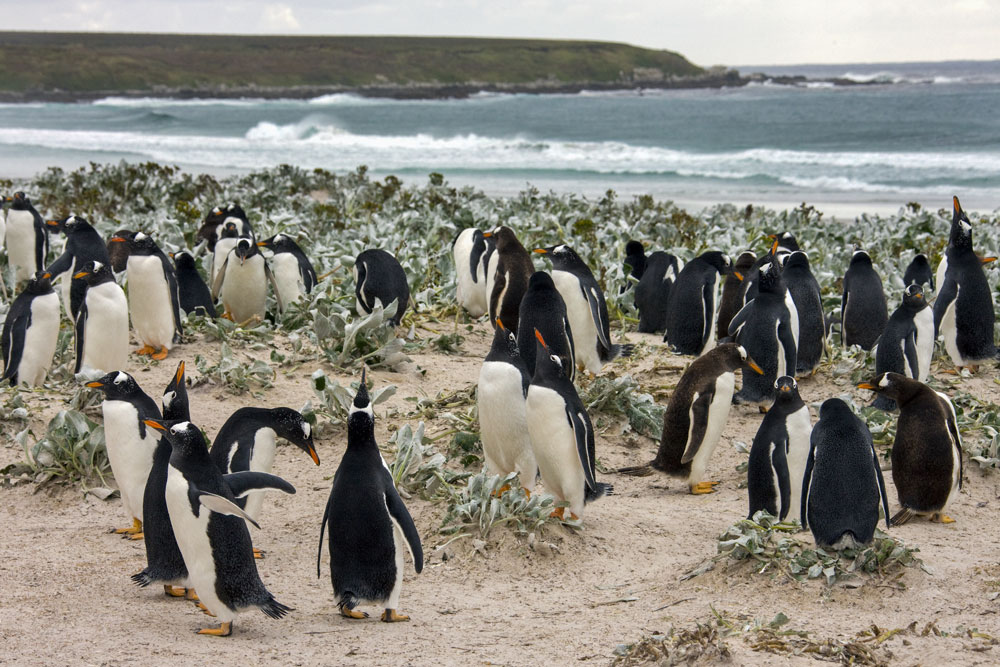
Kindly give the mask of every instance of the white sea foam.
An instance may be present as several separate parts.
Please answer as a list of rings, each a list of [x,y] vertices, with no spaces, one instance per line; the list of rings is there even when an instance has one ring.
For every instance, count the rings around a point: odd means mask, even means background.
[[[112,96],[92,101],[91,105],[100,106],[134,108],[163,107],[228,106],[256,106],[270,102],[261,98],[196,98],[188,99],[141,97],[132,98]]]

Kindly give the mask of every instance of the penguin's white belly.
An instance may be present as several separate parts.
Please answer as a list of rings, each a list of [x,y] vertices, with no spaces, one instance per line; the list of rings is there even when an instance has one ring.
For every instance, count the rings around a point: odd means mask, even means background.
[[[956,292],[955,297],[947,307],[942,319],[940,326],[941,332],[944,340],[945,348],[955,366],[966,366],[970,364],[965,361],[957,346],[957,334],[956,309],[958,298],[960,291],[960,286],[956,284]]]
[[[225,264],[231,250],[235,248],[239,240],[238,238],[227,237],[218,240],[215,245],[211,270],[211,277],[210,284],[214,285],[218,273],[222,268],[223,264]]]
[[[18,383],[30,387],[42,384],[52,364],[58,339],[60,319],[59,298],[55,292],[34,298],[31,302],[31,323],[25,332],[24,345],[18,370]]]
[[[30,279],[40,267],[36,267],[35,252],[35,238],[34,218],[30,211],[10,209],[7,214],[5,240],[9,262],[14,269],[14,282]]]
[[[934,348],[934,332],[933,309],[928,307],[923,309],[915,315],[914,322],[916,329],[916,352],[919,369],[917,380],[925,383],[928,377]]]
[[[145,487],[153,461],[153,455],[158,439],[152,433],[152,429],[146,428],[146,438],[140,438],[138,410],[128,401],[105,400],[103,404],[103,413],[107,454],[114,476],[119,488],[125,509],[129,516],[142,520],[143,514],[143,498]]]
[[[475,230],[470,228],[463,231],[457,239],[453,249],[453,255],[456,271],[456,301],[473,317],[479,317],[486,311],[485,286],[483,279],[484,272],[481,260],[475,267],[471,266],[471,256],[474,244]],[[477,280],[473,280],[472,270],[475,270]]]
[[[495,305],[492,301],[492,296],[496,280],[499,258],[499,252],[494,250],[489,259],[488,265],[486,269],[485,299],[489,312],[491,323],[495,321],[497,314],[494,308],[499,309],[499,300]]]
[[[526,404],[526,414],[531,444],[545,489],[557,498],[568,502],[570,512],[581,518],[584,505],[585,475],[576,444],[575,435],[567,417],[565,401],[556,391],[533,384],[529,389]]]
[[[688,481],[689,485],[693,485],[703,480],[706,469],[711,456],[718,443],[727,420],[735,387],[735,374],[731,372],[725,372],[718,377],[715,384],[715,394],[709,406],[706,429],[702,442],[691,462],[691,469]],[[690,422],[693,428],[694,422],[692,410],[689,414]],[[690,428],[688,437],[690,442],[691,433]],[[694,398],[697,399],[697,393]]]
[[[793,338],[794,344],[797,351],[800,338],[800,322],[796,306],[790,292],[786,290],[784,301],[789,313],[789,323]],[[794,369],[790,369],[793,371],[788,375],[794,375]]]
[[[937,268],[935,277],[937,289],[941,289],[944,284],[948,263],[946,250],[942,255],[941,260]]]
[[[127,265],[127,275],[129,290],[128,300],[131,313],[132,324],[140,341],[145,345],[169,349],[173,346],[173,339],[175,327],[171,297],[168,283],[160,259],[154,256],[130,256]]]
[[[952,476],[952,485],[947,498],[940,511],[945,509],[959,490],[961,485],[961,452],[962,446],[960,436],[957,442],[948,428],[949,440],[951,445],[952,463],[951,478]],[[935,392],[942,400],[952,419],[957,425],[957,416],[953,405],[948,396],[940,392]]]
[[[803,485],[804,475],[809,453],[812,427],[808,406],[804,406],[786,417],[786,427],[788,438],[788,448],[786,452],[786,458],[789,477],[790,495],[790,503],[786,521],[797,520],[801,522],[801,494]]]
[[[230,314],[235,322],[241,323],[254,318],[263,319],[265,313],[267,292],[263,256],[255,254],[241,264],[238,257],[233,254],[227,263],[221,291],[221,298],[226,311]]]
[[[189,586],[195,589],[201,602],[223,623],[232,621],[235,616],[234,612],[219,599],[216,593],[216,570],[208,530],[210,510],[200,505],[198,517],[194,516],[188,494],[189,486],[181,471],[169,465],[165,493],[168,513],[178,546],[183,558],[188,574]]]
[[[298,261],[292,253],[284,252],[275,254],[271,260],[271,267],[275,282],[282,304],[287,305],[299,299],[306,291],[300,274]]]
[[[69,318],[72,318],[71,303],[71,290],[72,276],[76,273],[77,267],[76,257],[72,258],[70,269],[59,276],[59,291],[62,301],[63,308]]]
[[[519,474],[521,486],[533,491],[537,468],[527,424],[526,404],[523,396],[520,372],[510,363],[488,361],[483,363],[479,377],[478,392],[478,411],[487,470],[491,474],[505,475],[516,470]]]
[[[565,303],[575,345],[576,363],[595,374],[601,370],[602,364],[598,350],[598,340],[597,329],[589,303],[585,297],[578,279],[573,274],[563,271],[552,271],[552,278],[555,285]]]
[[[267,473],[271,472],[276,452],[276,432],[270,428],[259,428],[256,433],[249,466],[250,471]],[[257,521],[259,517],[265,493],[263,490],[249,492],[247,496],[245,511]]]
[[[713,295],[712,305],[713,305],[711,313],[705,313],[703,319],[708,327],[708,337],[704,346],[700,352],[699,356],[704,354],[714,348],[716,344],[716,335],[720,282],[718,273],[713,273],[712,279],[713,283],[710,289]],[[701,308],[704,309],[704,304]]]
[[[107,282],[88,289],[86,296],[87,318],[84,328],[84,338],[81,371],[88,369],[98,370],[105,373],[126,369],[129,346],[129,320],[127,300],[122,288],[113,282]]]
[[[777,360],[777,365],[776,378],[788,375],[794,375],[794,369],[789,370],[787,367],[787,363],[784,346],[779,336],[778,331],[780,324],[780,320],[775,321],[775,328],[774,337],[776,346]]]

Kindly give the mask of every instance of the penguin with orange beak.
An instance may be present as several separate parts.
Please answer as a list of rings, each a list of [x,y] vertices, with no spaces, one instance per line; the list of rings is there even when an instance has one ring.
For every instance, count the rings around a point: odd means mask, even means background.
[[[54,282],[55,278],[68,272],[62,283],[61,294],[64,306],[71,319],[75,321],[85,288],[82,280],[72,278],[85,263],[93,261],[110,266],[111,262],[107,247],[100,235],[89,222],[80,216],[72,215],[58,220],[47,220],[46,224],[50,231],[62,231],[67,238],[63,253],[45,269],[46,277]]]

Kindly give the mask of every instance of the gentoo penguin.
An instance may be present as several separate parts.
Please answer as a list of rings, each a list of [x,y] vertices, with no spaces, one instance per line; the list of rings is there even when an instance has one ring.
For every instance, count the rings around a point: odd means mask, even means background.
[[[301,295],[310,293],[317,282],[317,275],[311,263],[297,243],[288,234],[278,234],[257,243],[258,246],[270,250],[273,254],[270,261],[277,291],[280,293],[282,303],[289,304],[297,300]]]
[[[787,257],[782,267],[781,276],[795,307],[798,326],[796,364],[794,371],[795,375],[806,375],[814,372],[820,363],[825,346],[825,324],[820,287],[810,268],[808,257],[803,251],[794,251]]]
[[[680,266],[677,257],[663,251],[655,251],[646,259],[644,272],[635,289],[635,305],[639,314],[638,332],[643,333],[661,333],[665,331],[667,319],[667,308],[671,291],[680,272]]]
[[[802,481],[810,449],[810,438],[812,426],[809,410],[798,394],[796,381],[788,375],[778,378],[775,384],[777,391],[775,401],[764,417],[752,444],[748,465],[749,519],[757,511],[764,509],[781,520],[800,521]]]
[[[374,415],[367,390],[363,371],[361,382],[349,413],[347,449],[336,472],[322,521],[317,560],[317,578],[320,574],[324,530],[329,530],[330,570],[335,601],[342,615],[354,619],[367,618],[367,613],[354,609],[359,604],[380,604],[385,610],[380,618],[385,622],[409,621],[409,617],[397,612],[403,578],[404,548],[408,550],[417,574],[423,569],[423,555],[420,537],[410,515],[395,488],[387,465],[382,457],[374,436]]]
[[[166,422],[149,419],[143,422],[152,430],[158,430],[171,444],[172,450],[168,465],[165,495],[171,524],[188,573],[188,584],[198,592],[201,606],[220,621],[219,627],[200,629],[197,634],[228,636],[232,631],[232,621],[239,610],[256,607],[271,618],[281,618],[292,609],[276,601],[260,580],[253,556],[251,540],[246,521],[257,525],[234,501],[252,490],[277,489],[292,494],[295,488],[279,477],[265,473],[245,472],[224,475],[211,463],[205,439],[200,429],[190,422]]]
[[[876,346],[875,359],[875,372],[880,375],[887,372],[900,373],[924,383],[927,379],[934,348],[934,326],[932,309],[926,302],[920,285],[910,284],[905,288],[901,304],[892,314]],[[880,392],[872,406],[889,412],[896,409],[895,402]]]
[[[737,258],[731,269],[727,274],[722,287],[717,324],[717,336],[719,340],[729,337],[728,328],[732,318],[740,311],[744,304],[743,297],[743,283],[757,259],[756,255],[750,251],[744,251]]]
[[[553,265],[552,278],[566,305],[567,314],[573,333],[577,365],[593,374],[599,372],[603,364],[621,356],[631,356],[632,345],[611,344],[610,339],[610,326],[607,306],[603,291],[587,265],[569,245],[562,244],[554,246],[535,249],[535,253],[543,254],[551,260]]]
[[[318,466],[320,461],[314,448],[310,424],[296,411],[286,407],[270,408],[242,407],[233,412],[219,431],[213,443],[210,454],[213,462],[224,473],[250,471],[270,473],[273,464],[278,437],[284,438],[307,453]],[[264,494],[252,493],[246,500],[237,502],[253,519],[258,519]]]
[[[137,232],[127,229],[122,229],[113,233],[108,240],[106,245],[110,261],[111,270],[115,273],[121,273],[126,271],[128,258],[130,251],[130,243],[135,236]]]
[[[224,227],[227,222],[232,222],[236,228],[237,236],[245,238],[254,238],[254,233],[244,209],[237,204],[233,203],[224,206],[216,206],[207,214],[197,234],[198,243],[206,242],[209,252],[214,251],[215,246],[222,233]]]
[[[486,268],[482,260],[490,240],[484,238],[482,230],[471,228],[466,228],[459,232],[452,245],[452,250],[456,271],[456,300],[474,319],[482,316],[488,309],[486,289]]]
[[[564,371],[572,382],[575,378],[576,366],[576,357],[573,330],[567,314],[567,307],[550,274],[539,270],[531,276],[519,309],[519,321],[517,333],[517,344],[529,378],[534,375],[536,342],[534,331],[538,330],[549,344],[550,353],[555,354],[561,358]]]
[[[858,384],[859,388],[868,389],[885,396],[900,406],[900,413],[891,454],[893,479],[901,509],[891,519],[892,525],[902,525],[915,515],[931,515],[931,521],[954,522],[944,512],[949,502],[962,487],[962,447],[954,408],[947,396],[918,381],[891,372],[879,374],[872,382]]]
[[[129,320],[127,298],[122,288],[115,280],[109,265],[94,260],[81,265],[72,278],[82,281],[85,287],[81,305],[74,322],[76,359],[74,373],[84,370],[95,370],[105,373],[125,368],[129,351]]]
[[[179,341],[183,331],[180,317],[177,279],[171,262],[149,235],[139,232],[130,241],[120,237],[113,237],[112,241],[121,238],[120,242],[129,244],[129,256],[127,262],[128,298],[132,325],[143,347],[135,352],[140,355],[148,355],[157,360],[163,360],[175,343]]]
[[[229,254],[219,271],[214,282],[212,294],[213,299],[220,297],[224,308],[223,317],[241,324],[253,321],[263,321],[266,311],[268,283],[273,287],[279,311],[284,310],[284,305],[267,262],[253,241],[241,237]],[[221,240],[216,245],[216,251],[222,245]]]
[[[235,222],[229,221],[222,226],[219,236],[215,244],[212,257],[210,277],[210,282],[214,284],[229,254],[236,246],[241,238],[248,238],[240,235]]]
[[[510,331],[518,330],[519,308],[530,278],[535,271],[530,255],[517,238],[513,230],[505,226],[500,226],[490,232],[484,233],[484,237],[494,239],[497,259],[496,269],[489,287],[488,311],[491,323],[495,328],[497,317],[501,318]]]
[[[778,377],[794,374],[796,368],[797,348],[794,333],[796,324],[793,320],[786,299],[786,288],[781,275],[781,271],[776,260],[763,265],[760,270],[757,296],[746,304],[731,320],[729,331],[764,371],[761,375],[744,376],[742,387],[736,398],[737,402],[756,403],[762,407],[775,399],[775,382]]]
[[[43,219],[24,192],[18,191],[11,197],[3,198],[11,204],[6,216],[5,244],[9,263],[14,273],[14,286],[23,281],[32,279],[38,271],[43,269],[49,246],[48,229]]]
[[[731,261],[727,254],[717,251],[709,251],[689,261],[681,271],[670,293],[667,315],[667,325],[664,340],[680,354],[701,355],[713,348],[716,341],[716,318],[720,276],[730,270]]]
[[[528,430],[525,401],[531,378],[519,352],[515,334],[504,327],[501,321],[497,323],[491,348],[481,367],[477,392],[477,401],[481,436],[487,473],[504,476],[514,471],[518,473],[521,486],[529,493],[534,490],[537,467]]]
[[[133,527],[114,531],[129,535],[131,539],[143,539],[142,526],[144,492],[153,462],[154,451],[160,437],[156,430],[148,429],[142,420],[160,418],[161,414],[158,405],[139,386],[131,375],[122,371],[112,371],[95,381],[89,382],[85,386],[102,390],[105,396],[102,406],[107,454],[112,471],[118,486],[127,516],[133,519]]]
[[[702,481],[710,458],[721,436],[730,410],[735,384],[735,371],[746,366],[758,374],[762,373],[761,369],[747,354],[744,348],[734,343],[723,343],[697,358],[683,373],[666,408],[662,435],[656,458],[644,466],[621,468],[619,472],[632,475],[649,475],[654,468],[673,476],[686,477],[691,495],[713,493],[717,481]]]
[[[819,419],[813,429],[810,440],[810,451],[804,474],[801,507],[804,528],[810,528],[818,547],[838,549],[861,547],[871,542],[879,517],[879,503],[883,506],[887,528],[889,524],[889,510],[885,487],[871,433],[865,423],[855,415],[842,399],[827,399],[820,408]]]
[[[370,314],[379,302],[383,308],[388,308],[392,303],[396,302],[396,311],[390,321],[398,327],[409,305],[410,291],[405,271],[393,255],[381,249],[368,249],[357,255],[353,269],[355,280],[356,310],[359,315]]]
[[[758,257],[752,265],[743,274],[745,278],[741,285],[742,289],[742,306],[756,297],[758,288],[759,270],[765,263],[777,259],[779,266],[783,266],[785,260],[792,253],[800,249],[796,239],[790,232],[785,231],[778,233],[766,235],[772,242],[769,252]]]
[[[995,317],[992,291],[987,280],[982,264],[996,258],[979,259],[973,249],[972,227],[956,196],[954,202],[954,213],[949,243],[942,260],[938,278],[940,290],[934,304],[934,317],[937,334],[943,336],[946,351],[957,368],[970,367],[973,371],[985,360],[992,359],[997,351],[994,345],[994,329]]]
[[[196,313],[212,318],[216,317],[216,308],[209,288],[199,272],[193,256],[187,251],[180,251],[172,255],[178,288],[179,307],[187,314]]]
[[[540,333],[536,332],[537,345],[535,367],[526,398],[526,415],[531,444],[545,489],[559,500],[567,502],[571,520],[582,519],[585,503],[613,493],[612,485],[595,481],[595,434],[591,420],[573,384],[565,375],[560,357],[551,353]],[[567,507],[559,507],[554,513],[562,519]]]
[[[61,288],[63,305],[72,320],[76,319],[85,288],[83,282],[72,278],[85,263],[93,261],[110,266],[110,259],[105,242],[94,228],[82,217],[71,215],[63,219],[45,221],[49,228],[62,231],[67,237],[63,253],[45,269],[49,278],[53,280],[62,274],[69,272],[63,279]]]
[[[631,288],[634,282],[641,281],[647,265],[647,259],[642,242],[634,240],[629,240],[626,244],[625,249],[624,272],[625,278],[625,282],[622,288],[623,292]],[[634,281],[630,279],[634,277]]]
[[[925,285],[932,290],[936,289],[934,275],[927,257],[925,254],[921,253],[916,255],[907,267],[904,273],[903,281],[906,286],[913,284],[923,287]]]
[[[888,316],[888,311],[881,278],[873,267],[871,257],[863,250],[855,250],[843,280],[843,289],[841,311],[843,346],[858,345],[869,352],[886,326]]]
[[[3,380],[9,381],[11,386],[23,385],[29,387],[41,385],[52,365],[58,339],[60,315],[59,310],[59,298],[48,280],[40,272],[28,282],[11,304],[5,319],[0,340],[4,361]]]

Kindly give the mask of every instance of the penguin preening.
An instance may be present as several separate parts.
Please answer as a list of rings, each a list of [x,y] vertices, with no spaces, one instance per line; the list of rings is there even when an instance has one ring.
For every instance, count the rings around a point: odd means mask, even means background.
[[[366,618],[368,614],[354,609],[359,603],[381,604],[385,609],[381,617],[384,622],[408,621],[410,617],[397,613],[403,578],[404,548],[408,549],[417,574],[423,570],[423,553],[419,535],[411,517],[397,491],[374,437],[374,415],[367,390],[364,371],[348,417],[348,446],[336,472],[322,521],[317,560],[317,578],[320,574],[324,531],[329,531],[330,571],[335,601],[342,615],[354,619]]]
[[[635,288],[635,304],[639,314],[638,332],[643,333],[663,333],[667,325],[667,309],[671,291],[681,270],[677,257],[663,251],[655,251],[647,258],[642,276]]]
[[[268,283],[270,283],[274,291],[279,311],[284,310],[284,305],[267,262],[255,243],[246,238],[240,238],[234,248],[230,251],[216,277],[212,293],[213,299],[220,297],[224,308],[223,317],[240,324],[254,321],[258,322],[263,321],[266,311]],[[221,244],[216,244],[217,251]]]
[[[882,333],[888,320],[888,311],[881,278],[873,267],[870,255],[863,250],[855,250],[843,280],[843,289],[841,309],[842,337],[844,346],[858,345],[864,350],[869,351]]]
[[[811,271],[807,255],[802,251],[793,251],[782,264],[782,278],[795,307],[798,330],[796,341],[796,366],[793,370],[796,375],[805,375],[815,372],[821,360],[826,345],[826,333],[820,286]]]
[[[76,359],[74,373],[90,370],[106,373],[125,368],[129,351],[129,319],[127,298],[122,288],[115,280],[110,266],[96,261],[89,261],[81,266],[72,278],[83,281],[85,287],[79,311],[74,322]]]
[[[910,283],[904,290],[902,302],[890,317],[875,349],[875,372],[879,374],[890,372],[903,374],[924,383],[928,377],[934,348],[934,325],[932,309],[927,304],[920,285]],[[896,410],[895,402],[883,393],[878,393],[872,406],[887,411]]]
[[[946,507],[962,486],[962,446],[954,408],[947,396],[930,388],[926,385],[897,373],[880,373],[873,381],[859,384],[859,388],[871,390],[885,396],[898,405],[900,410],[895,438],[891,454],[893,479],[901,509],[891,519],[892,525],[903,525],[915,515],[930,515],[931,521],[949,523],[955,521],[943,513]]]
[[[810,451],[804,475],[801,505],[803,528],[810,528],[818,547],[838,549],[862,547],[872,541],[879,517],[879,504],[883,506],[887,528],[890,515],[884,482],[870,431],[865,423],[855,415],[842,399],[827,399],[820,408],[819,420],[814,427],[810,439]]]
[[[693,361],[683,373],[669,401],[665,412],[662,436],[656,458],[644,466],[621,468],[619,472],[632,475],[648,475],[655,469],[673,476],[686,477],[690,493],[695,495],[713,493],[718,481],[703,481],[708,462],[721,436],[730,411],[735,385],[735,371],[746,366],[758,374],[764,373],[743,347],[734,343],[723,343]]]
[[[130,252],[130,243],[135,236],[137,232],[126,229],[122,229],[115,232],[108,240],[106,246],[110,260],[110,264],[111,268],[114,273],[120,273],[126,271],[127,267],[127,262]]]
[[[62,231],[67,237],[63,253],[45,269],[47,276],[53,280],[64,273],[69,272],[62,282],[62,293],[63,305],[71,319],[75,321],[85,288],[81,281],[72,278],[85,263],[93,261],[110,266],[110,259],[105,242],[91,224],[82,217],[71,215],[63,219],[45,221],[50,228]]]
[[[42,384],[53,362],[58,340],[60,315],[59,310],[59,298],[51,286],[50,281],[40,272],[28,282],[11,304],[4,321],[0,341],[4,362],[4,372],[2,378],[13,386],[21,385],[32,387]]]
[[[905,287],[914,284],[922,287],[926,285],[932,290],[936,289],[934,275],[927,257],[924,253],[919,253],[914,257],[905,270],[903,280]]]
[[[730,270],[731,261],[728,255],[718,251],[709,251],[691,260],[684,266],[671,290],[667,313],[667,325],[664,340],[680,354],[691,355],[701,355],[713,348],[716,340],[716,319],[720,277]]]
[[[483,261],[488,247],[493,244],[486,238],[481,230],[474,228],[466,228],[459,232],[452,244],[452,250],[456,273],[456,300],[474,319],[481,316],[488,311],[488,295],[486,291],[486,267]]]
[[[43,270],[49,247],[48,228],[43,219],[24,192],[18,191],[13,196],[2,198],[11,204],[7,212],[4,239],[9,263],[13,271],[14,288],[20,282],[32,279],[38,271]]]
[[[731,269],[726,275],[722,288],[717,321],[717,338],[721,340],[729,337],[728,331],[731,320],[743,308],[743,284],[757,260],[756,255],[750,251],[744,251],[737,258]]]
[[[784,261],[791,253],[801,250],[796,239],[790,232],[785,231],[778,233],[770,234],[765,237],[771,240],[769,252],[758,257],[750,267],[743,273],[744,279],[741,283],[741,307],[756,297],[758,290],[759,269],[766,263],[776,260],[779,266],[783,266]]]
[[[276,291],[280,294],[281,302],[287,305],[297,300],[304,294],[310,294],[317,281],[317,275],[311,263],[301,248],[289,235],[279,233],[267,239],[257,242],[257,246],[270,250],[273,254],[270,261]]]
[[[136,353],[140,355],[148,355],[157,360],[163,360],[183,333],[181,320],[177,281],[173,265],[152,238],[140,231],[129,240],[121,237],[113,237],[111,241],[129,244],[129,255],[127,262],[128,298],[131,321],[138,338],[143,345]]]
[[[237,204],[232,203],[225,206],[216,206],[207,214],[197,234],[197,241],[206,243],[209,251],[213,252],[216,244],[221,235],[226,223],[231,222],[234,226],[238,237],[254,238],[254,233],[244,209]]]
[[[200,429],[190,422],[169,422],[147,419],[143,423],[169,440],[172,449],[168,465],[165,495],[171,524],[188,573],[188,582],[198,593],[201,606],[220,621],[219,627],[200,629],[197,634],[230,636],[236,612],[255,607],[272,618],[281,618],[292,609],[278,602],[262,583],[256,568],[247,522],[257,525],[234,501],[252,490],[272,489],[295,494],[295,488],[280,477],[260,472],[243,472],[223,475],[210,460],[206,441]]]
[[[497,259],[496,268],[488,282],[488,310],[491,323],[495,328],[495,321],[499,316],[510,330],[519,331],[519,311],[521,301],[527,289],[530,278],[535,271],[530,255],[509,227],[501,226],[490,232],[484,233],[484,238],[493,239]]]
[[[539,270],[532,275],[520,304],[517,334],[517,345],[529,378],[534,375],[535,363],[536,341],[534,331],[538,330],[549,344],[550,353],[555,354],[561,358],[564,371],[572,382],[575,378],[576,366],[575,344],[572,326],[568,317],[566,305],[550,274]]]
[[[392,254],[380,249],[368,249],[357,255],[353,269],[355,281],[356,310],[359,315],[370,314],[380,302],[382,308],[388,308],[392,303],[396,304],[395,314],[389,319],[394,326],[398,326],[409,305],[410,291],[405,272],[399,262]]]
[[[177,284],[178,296],[180,308],[187,314],[199,312],[203,315],[212,318],[216,317],[216,307],[209,288],[199,272],[193,256],[187,251],[180,251],[172,255]]]
[[[638,283],[642,278],[647,266],[647,259],[643,245],[640,241],[634,240],[629,240],[626,244],[625,249],[624,272],[625,282],[622,288],[622,292],[626,291],[632,287],[633,282]]]
[[[552,278],[564,301],[568,318],[573,332],[576,363],[591,373],[599,372],[603,364],[621,356],[631,356],[632,344],[611,344],[608,311],[604,294],[588,266],[570,246],[561,244],[552,247],[535,249],[535,253],[543,254],[553,262]]]

